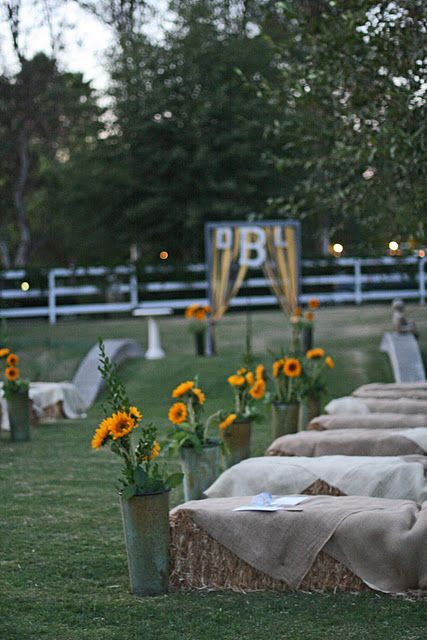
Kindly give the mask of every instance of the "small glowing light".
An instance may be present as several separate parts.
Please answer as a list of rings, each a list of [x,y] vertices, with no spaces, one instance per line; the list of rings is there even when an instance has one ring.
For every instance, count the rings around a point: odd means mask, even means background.
[[[394,241],[390,241],[388,246],[391,251],[397,251],[399,249],[399,245],[398,242]]]
[[[168,252],[163,250],[159,254],[160,259],[163,260],[167,260],[169,256]]]
[[[342,253],[344,249],[343,245],[339,243],[335,243],[333,246],[333,249],[334,253],[339,254],[341,254]]]
[[[426,255],[426,253],[424,249],[420,249],[418,252],[418,256],[421,258],[424,258]]]
[[[27,281],[23,281],[21,284],[21,290],[25,292],[29,290],[30,289],[30,285]]]
[[[362,173],[362,175],[365,180],[369,180],[373,178],[375,174],[375,170],[373,168],[369,167]]]

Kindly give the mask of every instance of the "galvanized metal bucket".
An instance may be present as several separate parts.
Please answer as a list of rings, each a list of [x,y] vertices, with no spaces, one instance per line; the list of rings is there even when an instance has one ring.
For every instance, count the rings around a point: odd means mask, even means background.
[[[275,439],[283,435],[295,433],[298,431],[299,409],[299,403],[272,403],[272,438]]]
[[[299,418],[298,431],[302,431],[307,429],[308,423],[314,418],[320,415],[321,410],[321,406],[320,399],[315,397],[308,397],[303,400],[300,405],[299,414]]]
[[[251,420],[237,420],[220,433],[226,447],[226,451],[224,455],[224,462],[225,468],[228,468],[249,457],[250,457]]]
[[[166,593],[168,589],[169,577],[169,544],[170,540],[169,525],[169,490],[161,493],[138,495],[126,500],[120,495],[120,500],[128,563],[131,594],[139,596],[153,596]]]
[[[192,447],[181,447],[180,452],[182,470],[184,475],[183,481],[185,501],[202,499],[205,490],[216,480],[220,473],[220,447],[219,443],[214,443],[203,446],[201,453]]]
[[[11,441],[16,442],[29,441],[31,436],[30,431],[30,408],[28,392],[24,393],[13,393],[7,400],[10,425]]]

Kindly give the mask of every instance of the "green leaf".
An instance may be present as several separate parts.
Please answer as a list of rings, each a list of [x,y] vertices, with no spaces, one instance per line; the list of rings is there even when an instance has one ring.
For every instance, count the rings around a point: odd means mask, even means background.
[[[182,483],[183,477],[183,473],[178,472],[171,475],[166,479],[165,483],[166,487],[171,489],[176,487],[180,485]]]
[[[146,481],[147,475],[143,468],[139,466],[135,469],[134,474],[134,478],[135,484],[141,487],[143,486]]]
[[[137,488],[135,484],[131,484],[133,485],[128,485],[123,489],[122,493],[122,497],[126,499],[130,499],[132,497],[136,494]]]

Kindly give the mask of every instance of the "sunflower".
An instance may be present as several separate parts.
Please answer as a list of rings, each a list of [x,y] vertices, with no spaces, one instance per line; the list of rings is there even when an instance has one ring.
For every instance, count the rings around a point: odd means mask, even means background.
[[[242,387],[245,383],[245,377],[241,375],[232,375],[227,378],[228,383],[233,386],[238,387]]]
[[[204,404],[206,396],[205,395],[199,388],[193,388],[192,391],[193,395],[196,396],[197,399],[199,404],[202,405]]]
[[[202,321],[206,319],[206,313],[203,307],[199,307],[199,308],[195,310],[194,314],[194,318],[199,321]]]
[[[122,411],[113,414],[109,420],[109,429],[114,441],[126,435],[131,432],[135,425],[133,418],[127,413]]]
[[[292,378],[299,377],[301,374],[302,368],[301,364],[298,359],[294,358],[290,358],[286,360],[286,361],[283,367],[283,371],[286,376]]]
[[[263,379],[258,379],[249,391],[249,395],[256,400],[258,400],[264,397],[265,393],[266,385]]]
[[[312,311],[306,311],[305,314],[305,319],[310,322],[313,321],[314,317],[314,315]]]
[[[173,390],[172,395],[173,398],[177,398],[182,396],[189,391],[194,387],[194,382],[192,381],[187,381],[182,383],[177,387]]]
[[[294,315],[297,317],[301,317],[302,315],[302,309],[300,307],[296,307],[294,311],[294,312],[293,316]]]
[[[308,301],[308,305],[309,309],[315,310],[319,308],[320,306],[320,302],[318,298],[312,298]]]
[[[306,353],[306,357],[309,359],[318,359],[324,357],[325,353],[324,349],[320,348],[315,348],[308,350]]]
[[[143,416],[142,415],[138,408],[134,406],[130,406],[129,409],[129,414],[134,421],[135,425],[135,426],[141,421]]]
[[[280,372],[284,365],[286,360],[282,358],[273,363],[272,371],[273,375],[275,378],[279,377]]]
[[[7,348],[0,348],[0,358],[2,358],[6,356],[10,353],[10,350]]]
[[[208,305],[206,305],[203,307],[206,314],[210,314],[212,311],[211,307]]]
[[[10,381],[16,381],[19,377],[19,369],[14,366],[10,366],[6,368],[5,373],[6,378]]]
[[[91,442],[91,448],[98,449],[105,444],[110,435],[110,424],[111,418],[106,418],[101,422],[99,426],[96,430]]]
[[[334,368],[335,364],[333,359],[329,356],[328,355],[325,359],[325,363],[330,369]]]
[[[195,311],[198,309],[199,305],[197,304],[191,304],[185,311],[185,318],[188,319],[192,319],[194,316]]]
[[[244,376],[248,371],[248,369],[242,367],[237,370],[237,375],[242,376]]]
[[[151,461],[155,460],[158,456],[160,452],[161,448],[158,442],[155,440],[152,447],[150,454],[148,456],[144,456],[143,455],[142,460],[147,461]]]
[[[18,365],[19,363],[19,356],[13,353],[9,353],[9,354],[6,359],[7,364],[10,366],[14,367]]]
[[[255,376],[257,380],[265,380],[265,366],[262,364],[258,364],[255,370]]]
[[[168,419],[174,424],[178,425],[182,423],[187,419],[188,413],[187,409],[185,404],[181,402],[178,402],[173,404],[169,411],[168,415]]]
[[[250,371],[246,374],[245,378],[248,385],[252,386],[254,383],[255,377],[254,379],[254,374]]]
[[[219,425],[219,429],[223,431],[235,421],[237,416],[235,413],[230,413]]]

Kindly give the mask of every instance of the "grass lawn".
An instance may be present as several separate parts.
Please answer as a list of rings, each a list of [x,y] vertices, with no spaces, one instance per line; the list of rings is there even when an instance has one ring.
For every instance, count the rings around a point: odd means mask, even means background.
[[[5,434],[0,442],[0,640],[131,640],[139,638],[177,639],[287,638],[294,640],[356,639],[419,640],[425,639],[426,605],[420,600],[367,593],[360,595],[347,594],[205,593],[177,594],[142,600],[129,596],[125,552],[115,485],[120,463],[107,451],[91,451],[90,437],[102,413],[101,402],[90,409],[87,420],[38,426],[30,443],[11,444]],[[241,363],[245,333],[245,314],[226,315],[218,330],[219,355],[210,359],[193,357],[192,343],[183,319],[167,318],[160,320],[163,345],[168,357],[161,361],[131,360],[120,369],[132,401],[141,408],[146,419],[165,427],[172,387],[199,372],[201,386],[208,396],[207,410],[231,407],[232,396],[224,379]],[[21,372],[34,380],[70,380],[78,363],[99,336],[135,338],[146,346],[146,322],[134,319],[84,320],[66,320],[51,328],[43,321],[9,322],[6,328],[10,344],[22,357]],[[317,346],[324,346],[337,363],[329,378],[329,397],[347,394],[357,385],[371,381],[392,381],[391,372],[386,357],[377,350],[382,333],[390,327],[390,306],[378,306],[326,308],[318,311],[315,334]],[[290,338],[285,319],[278,311],[253,313],[253,349],[259,359],[269,364],[268,350],[277,349]],[[255,429],[252,454],[261,455],[270,441],[269,413],[265,407],[265,420]],[[408,314],[419,324],[425,361],[427,354],[427,315],[421,307],[408,308]],[[170,501],[175,504],[182,502],[182,490],[174,490]]]

